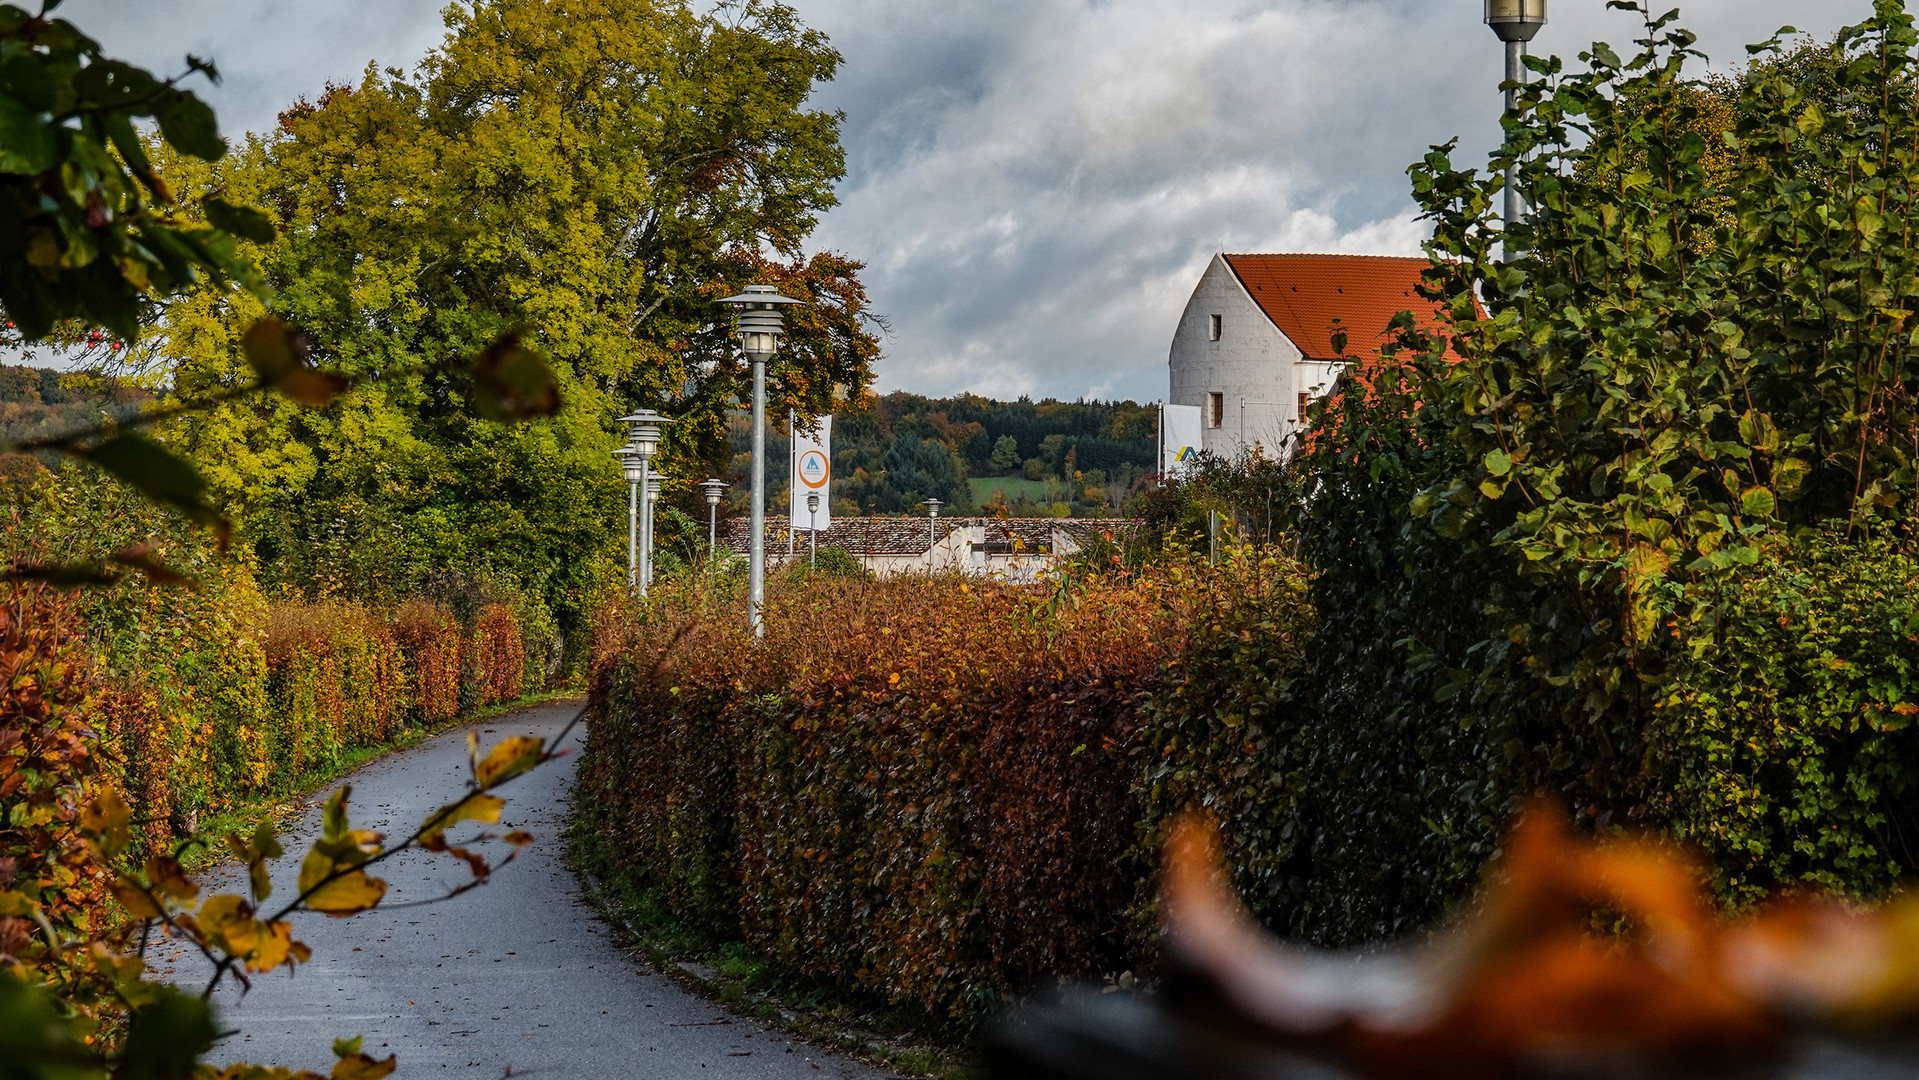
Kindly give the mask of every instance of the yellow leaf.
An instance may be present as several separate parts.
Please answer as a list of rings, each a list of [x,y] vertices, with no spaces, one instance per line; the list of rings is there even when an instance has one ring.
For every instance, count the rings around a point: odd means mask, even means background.
[[[457,802],[443,807],[428,819],[428,825],[421,834],[423,840],[430,840],[437,837],[459,822],[469,820],[485,823],[497,823],[505,803],[500,797],[483,794],[473,794]]]
[[[197,898],[199,891],[197,885],[185,875],[179,863],[171,857],[158,855],[149,858],[146,865],[147,876],[153,890],[170,899],[183,904],[189,904]]]
[[[305,904],[311,909],[336,917],[343,917],[375,907],[384,896],[387,886],[383,880],[371,877],[361,870],[354,870],[322,886],[306,897]],[[310,854],[307,861],[311,861],[317,856]],[[303,867],[302,878],[307,877]]]
[[[243,959],[255,953],[260,944],[260,925],[253,917],[253,909],[243,897],[233,894],[221,894],[209,898],[202,906],[198,915],[199,926],[211,943],[233,956]]]
[[[109,787],[102,791],[82,810],[81,829],[94,840],[102,855],[109,859],[116,857],[126,848],[129,840],[128,824],[130,819],[130,810],[117,791]]]
[[[290,925],[284,922],[262,923],[256,921],[255,926],[260,932],[257,937],[258,945],[252,954],[247,957],[247,967],[256,972],[265,972],[287,962],[294,944],[290,937]]]
[[[383,1060],[377,1060],[363,1053],[355,1053],[339,1058],[330,1074],[331,1080],[380,1080],[393,1072],[397,1066],[396,1056],[392,1055]]]
[[[157,919],[163,917],[163,913],[158,904],[146,890],[130,880],[122,877],[113,884],[112,890],[116,898],[131,917],[138,919]]]
[[[483,791],[525,771],[537,763],[543,749],[543,740],[529,736],[512,736],[496,745],[477,766],[475,776],[476,785]]]
[[[144,969],[144,964],[140,957],[116,954],[99,941],[93,941],[90,946],[90,957],[96,970],[116,983],[138,979]]]

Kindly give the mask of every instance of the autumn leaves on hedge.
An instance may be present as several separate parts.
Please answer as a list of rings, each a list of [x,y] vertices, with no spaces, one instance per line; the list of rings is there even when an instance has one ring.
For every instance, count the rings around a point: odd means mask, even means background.
[[[1276,556],[1246,551],[1219,568],[1181,564],[1130,577],[1035,590],[950,579],[826,582],[771,597],[765,641],[751,644],[738,611],[694,590],[660,590],[646,622],[602,623],[579,811],[613,874],[626,876],[682,925],[747,944],[788,975],[912,1007],[942,1021],[967,1025],[1007,994],[1045,977],[1114,975],[1140,962],[1151,946],[1151,919],[1139,917],[1154,859],[1148,850],[1167,794],[1152,760],[1160,737],[1147,712],[1168,668],[1198,634],[1238,633],[1237,611],[1266,612],[1289,629],[1265,644],[1297,651],[1309,620],[1298,567]],[[1220,728],[1223,758],[1242,737]]]

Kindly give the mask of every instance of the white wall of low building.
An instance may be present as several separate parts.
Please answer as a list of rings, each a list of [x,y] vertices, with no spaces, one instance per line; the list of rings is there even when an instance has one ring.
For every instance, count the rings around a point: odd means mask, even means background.
[[[1202,408],[1202,449],[1230,460],[1244,448],[1259,447],[1270,456],[1279,452],[1301,424],[1298,396],[1303,391],[1316,398],[1330,390],[1338,366],[1308,360],[1254,301],[1223,255],[1215,255],[1192,294],[1175,331],[1169,355],[1169,402]],[[1217,317],[1218,338],[1213,337]]]
[[[912,552],[868,552],[848,547],[849,554],[876,576],[884,577],[902,573],[957,572],[1009,582],[1030,582],[1040,580],[1057,568],[1058,561],[1078,550],[1079,538],[1065,525],[1047,530],[1047,550],[1009,544],[1005,525],[975,519],[935,519],[929,532],[930,548]],[[769,570],[784,565],[789,559],[783,530],[766,545]],[[803,531],[796,533],[791,560],[803,563],[808,559],[808,535]],[[743,538],[728,537],[742,555]],[[912,525],[916,532],[927,525],[923,520]],[[1016,522],[1029,532],[1031,521]]]

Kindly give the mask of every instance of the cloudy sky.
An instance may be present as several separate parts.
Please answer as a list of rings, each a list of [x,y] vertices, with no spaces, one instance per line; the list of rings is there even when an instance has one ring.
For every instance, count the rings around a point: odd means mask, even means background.
[[[1480,0],[792,0],[807,21],[829,34],[846,59],[840,80],[820,91],[820,104],[843,111],[849,174],[815,241],[864,260],[872,302],[893,324],[879,371],[880,388],[933,393],[1157,399],[1166,393],[1165,354],[1174,324],[1207,259],[1217,250],[1417,254],[1421,233],[1408,201],[1404,168],[1431,144],[1459,135],[1465,160],[1481,161],[1497,135],[1500,44],[1480,22]],[[408,68],[441,39],[440,0],[69,0],[61,9],[119,56],[172,72],[187,51],[214,58],[227,78],[208,94],[229,129],[265,129],[286,103],[331,81],[354,81],[368,61]],[[1745,45],[1787,24],[1824,36],[1869,14],[1869,0],[1691,0],[1684,17],[1717,67],[1742,61]],[[1626,45],[1638,23],[1599,0],[1556,0],[1535,49],[1572,58],[1595,39]]]

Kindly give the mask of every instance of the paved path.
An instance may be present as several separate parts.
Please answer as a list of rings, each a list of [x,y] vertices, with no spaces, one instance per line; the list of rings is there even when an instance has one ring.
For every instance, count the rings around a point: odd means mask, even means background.
[[[242,1032],[218,1045],[207,1059],[220,1065],[237,1060],[329,1071],[333,1038],[363,1033],[367,1052],[399,1055],[398,1077],[526,1076],[663,1080],[884,1080],[879,1070],[728,1013],[646,968],[615,943],[615,934],[595,916],[560,857],[576,759],[569,757],[542,767],[501,789],[508,802],[502,826],[532,831],[538,840],[485,886],[447,902],[409,909],[390,906],[440,896],[467,876],[463,866],[444,856],[408,853],[382,866],[390,887],[385,907],[347,920],[301,915],[293,935],[313,947],[314,959],[291,977],[283,970],[256,978],[248,995],[224,986],[215,996],[222,1026]],[[351,777],[353,824],[397,835],[408,833],[434,808],[463,790],[466,763],[463,727],[374,762]],[[480,724],[483,746],[512,733],[556,736],[577,706],[538,706]],[[299,858],[318,829],[317,809],[282,836],[288,855],[273,867],[279,896],[291,892]],[[155,956],[184,985],[203,984],[205,963],[196,956]],[[227,866],[201,877],[203,889],[244,892],[243,873]],[[452,832],[455,840],[474,831],[470,824]]]

